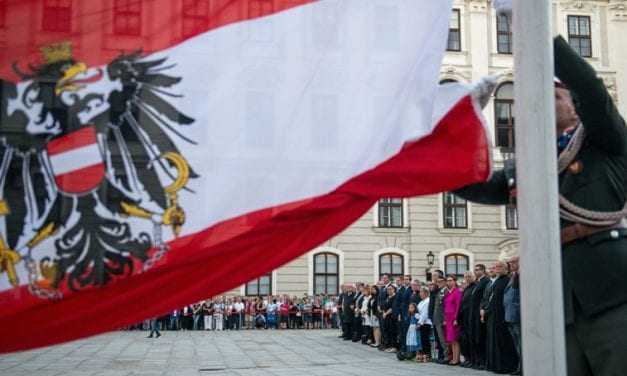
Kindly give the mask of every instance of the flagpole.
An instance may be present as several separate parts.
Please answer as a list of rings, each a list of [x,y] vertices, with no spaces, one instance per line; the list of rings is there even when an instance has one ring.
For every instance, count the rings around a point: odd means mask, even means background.
[[[556,138],[554,104],[554,75],[552,37],[552,1],[546,0],[514,0],[513,21],[515,52],[515,93],[517,184],[520,231],[521,298],[523,359],[524,374],[538,376],[566,376],[565,336],[562,283],[561,252],[559,229]]]

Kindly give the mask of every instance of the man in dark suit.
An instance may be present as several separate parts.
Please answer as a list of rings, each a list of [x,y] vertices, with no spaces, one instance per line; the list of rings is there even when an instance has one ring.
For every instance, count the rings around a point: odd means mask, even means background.
[[[353,334],[352,325],[353,325],[355,297],[354,286],[350,285],[346,285],[346,292],[343,297],[342,302],[342,331],[344,340],[352,340],[352,332]]]
[[[344,331],[345,327],[343,323],[343,301],[346,295],[346,287],[344,284],[340,286],[341,292],[341,294],[339,295],[337,303],[338,315],[340,323],[340,327],[341,333],[338,338],[343,338],[345,335]]]
[[[473,362],[472,368],[481,370],[485,369],[486,351],[486,326],[480,315],[481,305],[486,289],[490,283],[490,279],[486,274],[486,267],[482,264],[477,264],[474,269],[476,280],[476,286],[472,293],[470,318],[471,324],[470,331],[471,351],[472,353],[471,358]]]
[[[431,275],[430,296],[429,304],[428,308],[429,318],[434,323],[434,315],[436,306],[436,302],[441,288],[437,285],[437,281],[443,278],[444,272],[440,270],[434,270]],[[435,324],[433,324],[433,330],[437,348],[438,352],[438,358],[432,360],[437,361],[444,361],[445,347],[441,347],[441,343],[438,339],[438,336]]]
[[[574,51],[562,37],[554,39],[555,73],[561,82],[555,88],[559,159],[559,181],[563,276],[567,354],[569,375],[606,375],[623,374],[627,368],[627,358],[621,349],[627,349],[627,320],[627,284],[623,278],[627,269],[627,229],[624,225],[627,197],[627,128],[603,82],[589,64]],[[495,172],[488,182],[466,187],[454,193],[466,199],[480,203],[501,205],[509,203],[512,190],[515,184],[514,166],[507,166],[504,170]]]
[[[397,331],[399,335],[400,351],[405,352],[406,343],[406,338],[407,328],[405,328],[405,324],[408,313],[409,299],[412,293],[411,284],[411,275],[405,275],[403,279],[402,286],[398,289],[396,303],[397,307],[396,309],[399,313],[397,319],[398,327]]]
[[[388,296],[387,293],[387,288],[392,285],[389,274],[383,274],[381,278],[382,286],[379,291],[378,300],[378,306],[381,307],[386,304]],[[383,325],[380,326],[382,340],[382,344],[390,343],[388,338],[389,334],[387,328]],[[385,346],[381,345],[379,349],[384,351]],[[383,323],[383,318],[379,317],[381,324]],[[382,314],[382,312],[379,313]]]
[[[364,298],[363,291],[363,283],[359,282],[356,285],[356,293],[354,299],[353,309],[354,315],[352,325],[352,341],[356,342],[360,341],[363,333],[362,318],[360,308],[362,304]]]

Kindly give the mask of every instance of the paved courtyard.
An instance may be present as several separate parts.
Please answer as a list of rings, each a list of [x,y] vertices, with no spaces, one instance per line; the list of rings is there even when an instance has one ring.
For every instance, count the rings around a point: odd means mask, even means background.
[[[361,376],[400,376],[407,375],[418,376],[489,375],[489,373],[433,364],[419,364],[407,361],[399,362],[393,354],[387,354],[363,345],[339,340],[335,330],[313,331],[251,331],[229,332],[165,332],[160,339],[145,339],[146,332],[117,332],[57,346],[26,352],[0,356],[0,375],[5,376],[157,376],[250,376],[257,375],[314,376],[354,375]]]

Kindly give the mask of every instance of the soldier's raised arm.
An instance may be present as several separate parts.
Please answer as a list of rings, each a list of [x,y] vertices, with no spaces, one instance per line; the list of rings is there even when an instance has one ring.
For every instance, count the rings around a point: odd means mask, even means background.
[[[454,191],[455,195],[472,202],[488,205],[505,205],[510,203],[510,191],[515,187],[515,165],[514,160],[507,160],[502,170],[495,171],[489,180],[483,183],[479,183],[466,186]]]
[[[627,154],[627,128],[603,82],[597,75],[593,67],[574,51],[562,37],[558,36],[554,40],[555,74],[568,88],[575,97],[577,113],[586,131],[586,137],[598,147],[612,154]]]

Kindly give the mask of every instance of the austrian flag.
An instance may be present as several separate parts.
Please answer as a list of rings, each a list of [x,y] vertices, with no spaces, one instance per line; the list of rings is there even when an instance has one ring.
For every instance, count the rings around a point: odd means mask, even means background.
[[[405,197],[442,192],[487,179],[490,173],[489,138],[480,111],[476,89],[455,85],[437,86],[446,40],[452,0],[143,0],[105,2],[81,0],[54,3],[36,0],[6,2],[0,71],[0,352],[17,351],[72,340],[125,326],[236,287],[317,247],[358,219],[382,197]]]

